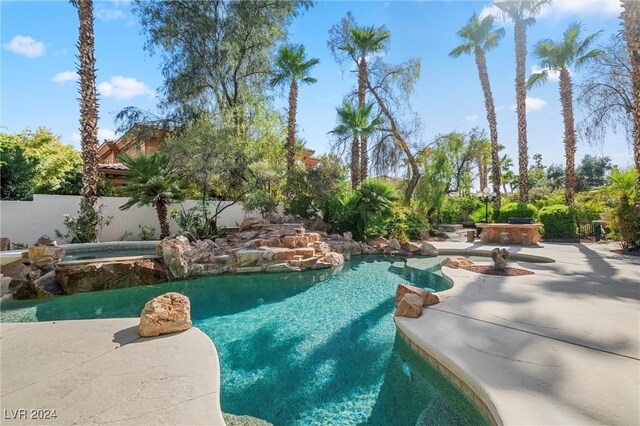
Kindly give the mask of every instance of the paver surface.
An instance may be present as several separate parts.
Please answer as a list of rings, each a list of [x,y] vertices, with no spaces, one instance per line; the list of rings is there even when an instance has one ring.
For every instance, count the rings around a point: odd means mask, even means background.
[[[219,402],[220,377],[218,356],[214,345],[206,335],[195,327],[181,333],[151,338],[140,338],[137,333],[138,318],[0,324],[0,354],[1,358],[0,401],[1,424],[62,424],[169,425],[224,424]]]
[[[436,358],[472,387],[504,424],[640,424],[640,284],[640,259],[608,252],[608,247],[594,244],[543,244],[539,247],[509,247],[510,251],[554,258],[556,263],[538,264],[519,262],[512,265],[534,271],[536,275],[508,277],[482,275],[460,269],[443,268],[443,273],[454,280],[454,288],[440,294],[442,303],[425,309],[419,319],[396,318],[397,325],[412,341]],[[496,247],[474,243],[441,242],[433,244],[440,248],[490,249]]]

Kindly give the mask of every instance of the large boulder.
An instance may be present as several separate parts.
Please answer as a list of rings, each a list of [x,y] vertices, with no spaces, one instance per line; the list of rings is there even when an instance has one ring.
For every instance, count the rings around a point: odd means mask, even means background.
[[[397,239],[394,238],[389,241],[388,245],[392,250],[396,251],[401,249],[401,247]]]
[[[263,250],[238,250],[236,253],[236,258],[239,265],[241,267],[255,266],[261,264],[265,251]]]
[[[182,236],[177,237],[172,239],[166,238],[160,242],[160,249],[156,252],[161,252],[163,257],[164,262],[172,278],[181,279],[189,276],[189,264],[192,257],[193,250],[187,238]]]
[[[452,256],[454,257],[449,257],[442,262],[442,266],[445,267],[445,266],[454,269],[463,268],[474,264],[468,258],[460,256]]]
[[[344,264],[344,256],[341,254],[333,252],[331,252],[320,258],[321,263],[322,262],[327,263],[334,267]]]
[[[260,219],[254,218],[249,217],[249,218],[244,219],[239,228],[239,231],[242,232],[253,229],[261,229],[265,223],[265,221]]]
[[[10,244],[11,246],[10,239],[5,237],[4,237],[0,237],[0,251],[6,251],[10,250]]]
[[[294,258],[294,256],[298,254],[296,250],[285,248],[275,247],[271,247],[263,252],[263,256],[264,260],[269,261],[283,261],[290,260]]]
[[[57,242],[47,235],[43,235],[38,238],[38,239],[35,244],[35,246],[56,246]]]
[[[63,258],[65,251],[63,248],[55,246],[31,246],[28,250],[28,258],[31,265],[46,271],[53,269],[53,265],[58,262]]]
[[[57,280],[55,271],[51,271],[41,276],[32,282],[32,287],[37,297],[46,297],[54,295],[61,295],[65,293],[63,289]]]
[[[422,250],[422,249],[421,245],[415,242],[407,242],[402,244],[402,249],[408,252],[413,254]]]
[[[395,315],[393,316],[399,317],[403,317],[416,318],[420,316],[422,312],[423,301],[421,297],[416,294],[410,293],[406,293],[399,302],[396,308]]]
[[[178,332],[186,330],[192,327],[192,323],[190,315],[190,303],[189,298],[179,293],[173,292],[169,292],[155,298],[146,303],[141,313],[140,322],[138,329],[139,335],[143,337],[149,337]]]
[[[124,288],[142,285],[149,285],[167,281],[167,270],[162,262],[156,259],[138,259],[136,260],[128,260],[100,262],[78,265],[60,265],[56,270],[56,277],[66,294],[72,294],[78,292],[86,292],[111,289]]]
[[[430,306],[439,303],[439,297],[436,295],[424,289],[414,286],[402,283],[397,286],[395,298],[395,305],[398,306],[404,295],[409,294],[414,294],[420,297],[422,301],[422,306]]]
[[[431,244],[427,242],[423,241],[420,245],[420,251],[423,256],[426,256],[435,257],[439,255],[439,251],[436,247]]]

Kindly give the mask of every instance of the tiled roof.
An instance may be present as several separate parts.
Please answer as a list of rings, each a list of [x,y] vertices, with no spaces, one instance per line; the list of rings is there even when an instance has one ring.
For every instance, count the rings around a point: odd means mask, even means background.
[[[125,171],[129,170],[127,166],[122,163],[100,163],[102,164],[98,164],[98,168],[103,169],[117,170],[121,170]]]

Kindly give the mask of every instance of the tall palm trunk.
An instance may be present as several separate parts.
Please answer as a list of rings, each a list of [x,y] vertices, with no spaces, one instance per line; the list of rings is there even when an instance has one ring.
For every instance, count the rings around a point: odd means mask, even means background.
[[[528,178],[528,153],[527,132],[526,109],[526,82],[525,78],[526,56],[526,37],[525,26],[522,21],[516,21],[514,30],[515,34],[516,74],[516,105],[518,128],[518,150],[519,172],[519,199],[523,202],[527,202],[529,197]]]
[[[574,206],[575,184],[575,153],[576,149],[575,140],[575,133],[572,100],[572,86],[570,74],[567,68],[563,68],[560,73],[560,95],[563,113],[565,132],[564,138],[566,163],[565,172],[565,204],[569,206]]]
[[[485,100],[485,105],[490,132],[491,148],[491,160],[493,171],[492,177],[493,191],[496,195],[494,202],[494,208],[497,213],[500,209],[501,191],[500,187],[501,183],[500,162],[499,153],[497,127],[497,122],[495,112],[495,108],[489,81],[485,55],[479,46],[476,46],[474,52],[480,80]]]
[[[363,55],[358,66],[358,99],[360,108],[365,106],[366,83],[368,79],[368,72],[366,59]],[[368,175],[368,143],[366,135],[361,135],[360,140],[360,173],[359,178],[361,182],[366,179]]]
[[[294,168],[295,162],[296,141],[295,138],[296,114],[297,110],[297,103],[298,87],[297,82],[294,78],[291,83],[289,97],[288,131],[288,146],[287,169],[289,173]]]
[[[164,239],[166,237],[170,236],[170,224],[167,205],[168,207],[169,201],[167,200],[160,200],[156,205],[156,209],[161,231],[160,239]]]
[[[98,142],[97,138],[98,112],[95,77],[94,37],[93,24],[93,11],[92,0],[78,0],[79,32],[79,38],[78,47],[79,51],[80,99],[80,107],[81,143],[83,163],[83,187],[82,194],[89,203],[81,203],[82,215],[87,216],[91,213],[86,210],[95,208],[97,201],[97,167],[98,159],[97,148]]]
[[[478,168],[479,174],[479,178],[480,192],[483,192],[487,185],[487,160],[485,152],[481,152],[479,157]]]
[[[369,90],[373,95],[383,114],[387,119],[391,127],[391,132],[394,138],[395,144],[398,147],[403,151],[409,164],[411,172],[411,176],[407,187],[405,191],[403,202],[404,206],[409,206],[411,201],[412,195],[416,187],[421,176],[419,170],[416,160],[408,145],[398,130],[397,125],[392,115],[379,95],[371,86],[367,80],[367,86]]]
[[[358,136],[356,135],[353,140],[352,144],[351,157],[351,176],[352,188],[356,189],[360,183],[360,165],[358,160],[360,155],[360,141]]]
[[[624,9],[622,16],[624,28],[624,32],[627,42],[627,46],[631,60],[631,77],[632,81],[634,104],[634,159],[636,168],[640,177],[640,79],[640,3],[636,0],[622,0],[622,4]]]

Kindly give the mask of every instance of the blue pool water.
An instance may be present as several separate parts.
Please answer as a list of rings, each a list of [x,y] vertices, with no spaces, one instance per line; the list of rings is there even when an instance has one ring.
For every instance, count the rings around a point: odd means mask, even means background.
[[[486,420],[470,401],[441,374],[418,356],[397,336],[393,319],[395,287],[400,282],[407,282],[436,291],[447,289],[450,285],[438,274],[435,259],[410,259],[406,262],[378,257],[362,257],[332,271],[258,275],[229,275],[118,290],[79,294],[36,301],[6,301],[0,304],[2,321],[40,321],[87,318],[137,317],[147,300],[168,291],[179,291],[191,297],[193,323],[212,338],[219,352],[222,378],[221,401],[224,412],[259,417],[278,425],[294,424],[303,425],[373,424],[378,425],[448,425],[487,424]]]

